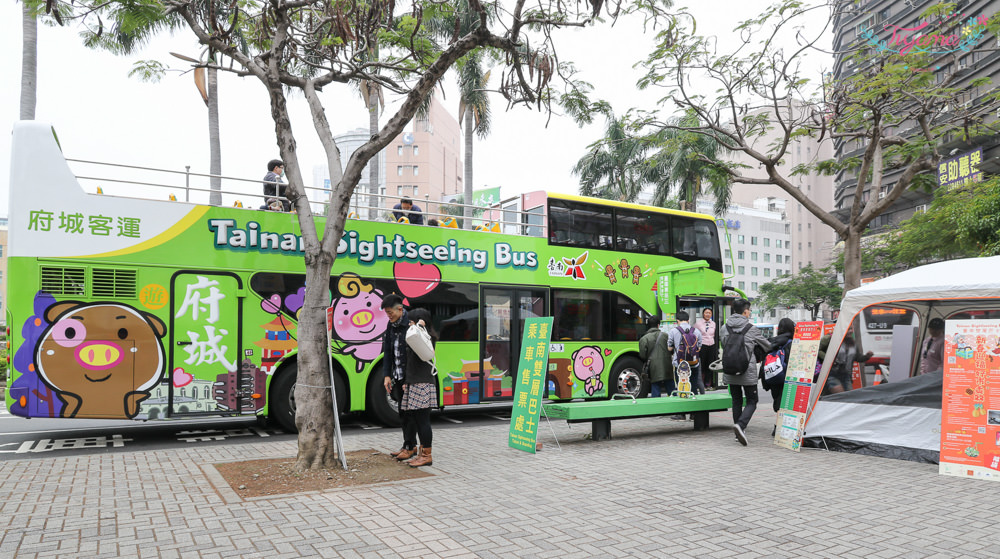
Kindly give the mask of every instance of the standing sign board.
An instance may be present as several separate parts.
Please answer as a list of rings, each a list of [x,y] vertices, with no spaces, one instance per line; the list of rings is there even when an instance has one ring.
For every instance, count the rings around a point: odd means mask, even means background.
[[[939,470],[941,474],[983,479],[1000,480],[1000,320],[948,320],[946,324],[944,346],[941,437]]]
[[[774,444],[795,451],[799,451],[816,365],[820,342],[823,332],[823,321],[799,322],[796,326],[786,374],[785,384],[782,394],[781,405],[777,415]]]
[[[515,394],[512,410],[508,444],[509,447],[535,453],[542,397],[548,368],[548,355],[553,317],[531,317],[525,319],[524,331],[516,381]]]

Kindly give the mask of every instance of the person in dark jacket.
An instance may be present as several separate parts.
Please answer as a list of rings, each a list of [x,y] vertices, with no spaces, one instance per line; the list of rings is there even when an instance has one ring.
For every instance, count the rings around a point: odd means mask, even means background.
[[[432,433],[429,410],[437,405],[438,399],[432,364],[423,361],[410,349],[405,340],[406,332],[410,325],[417,324],[425,327],[433,340],[438,339],[431,323],[430,313],[422,308],[407,312],[403,307],[401,297],[393,294],[383,298],[382,307],[390,321],[383,339],[383,367],[385,388],[390,394],[394,383],[401,383],[403,391],[399,406],[403,435],[403,447],[392,455],[401,461],[411,459],[410,466],[417,467],[432,464]],[[419,436],[420,448],[415,448]]]
[[[265,208],[274,211],[280,211],[289,212],[291,209],[291,204],[289,200],[285,198],[287,185],[281,181],[284,170],[284,165],[282,161],[276,159],[268,162],[267,166],[268,171],[263,180],[263,190],[265,197]]]
[[[781,373],[767,380],[764,375],[764,359],[760,366],[760,376],[763,387],[771,393],[773,399],[772,406],[775,412],[779,411],[785,380],[795,327],[795,322],[789,318],[784,318],[779,321],[777,329],[777,335],[768,339],[772,347],[772,352],[780,348],[785,351],[781,359]]]
[[[659,329],[659,317],[654,316],[647,320],[648,332],[639,340],[639,357],[644,363],[648,361],[648,371],[652,397],[659,397],[665,392],[669,396],[674,390],[673,376],[671,358],[668,346],[668,336]]]

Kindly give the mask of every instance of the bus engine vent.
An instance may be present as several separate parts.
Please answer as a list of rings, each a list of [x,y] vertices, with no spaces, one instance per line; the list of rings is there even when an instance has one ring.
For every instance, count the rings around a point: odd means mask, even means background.
[[[92,296],[96,298],[106,298],[110,299],[129,298],[136,298],[136,270],[104,269],[96,268],[92,270]]]
[[[48,267],[43,266],[41,269],[41,289],[46,292],[53,295],[74,295],[83,296],[85,293],[85,270],[82,268],[70,268]]]

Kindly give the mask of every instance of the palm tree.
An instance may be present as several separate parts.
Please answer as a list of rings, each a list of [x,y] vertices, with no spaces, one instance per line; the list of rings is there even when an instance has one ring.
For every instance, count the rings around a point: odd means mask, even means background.
[[[473,200],[473,133],[477,134],[482,140],[488,136],[491,122],[491,115],[488,97],[485,90],[490,75],[490,71],[482,72],[482,51],[474,51],[457,63],[459,78],[460,95],[459,124],[464,125],[465,144],[464,149],[464,198],[467,202],[463,210],[464,222],[467,228],[472,228],[473,209],[470,204]]]
[[[727,151],[713,138],[703,134],[674,129],[665,129],[649,138],[659,148],[648,161],[665,180],[658,182],[652,201],[653,205],[662,206],[672,192],[676,191],[681,209],[694,210],[698,198],[707,187],[715,199],[715,211],[718,216],[724,213],[729,204],[731,192],[729,176],[721,167],[713,163]],[[693,127],[699,124],[696,116],[688,114],[671,120],[671,125]]]
[[[464,125],[465,146],[464,153],[464,200],[466,205],[463,209],[464,227],[469,229],[473,227],[472,219],[473,213],[473,137],[476,133],[482,140],[488,136],[491,123],[489,101],[485,88],[490,76],[490,71],[483,71],[483,61],[489,53],[477,48],[455,63],[459,78],[459,123]],[[434,36],[450,39],[469,33],[483,25],[477,11],[469,8],[469,0],[456,0],[453,9],[446,6],[433,17],[427,21],[426,26]],[[487,15],[487,24],[494,19],[496,10],[493,6],[486,10]]]
[[[603,137],[589,146],[588,151],[573,167],[572,172],[580,177],[580,193],[584,195],[629,202],[634,202],[646,184],[658,184],[656,168],[647,161],[645,155],[649,148],[649,144],[645,138],[628,135],[624,121],[607,112],[607,127]]]
[[[22,27],[23,31],[22,48],[21,86],[20,105],[20,120],[31,120],[35,119],[37,74],[37,22],[35,11],[23,0],[22,5]]]

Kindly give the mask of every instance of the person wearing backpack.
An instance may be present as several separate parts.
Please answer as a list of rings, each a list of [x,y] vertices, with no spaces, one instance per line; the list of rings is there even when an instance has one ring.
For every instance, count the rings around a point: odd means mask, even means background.
[[[672,363],[675,369],[682,360],[689,364],[691,371],[690,383],[694,394],[705,394],[705,387],[701,380],[699,354],[702,342],[702,334],[688,323],[689,315],[686,311],[680,310],[676,313],[677,325],[669,332],[668,347],[673,354]]]
[[[795,322],[789,318],[784,318],[779,321],[777,329],[777,335],[767,340],[772,346],[771,352],[767,353],[761,363],[759,376],[764,389],[769,391],[773,399],[773,410],[777,413],[780,407],[785,380],[795,327]]]
[[[648,332],[639,340],[639,357],[644,361],[644,370],[648,372],[652,397],[660,397],[665,387],[667,396],[674,390],[671,363],[669,352],[667,335],[662,332],[659,327],[659,317],[655,316],[647,320]]]
[[[754,351],[756,347],[765,352],[771,352],[771,346],[758,329],[750,323],[751,306],[748,300],[741,298],[733,302],[732,313],[721,330],[723,377],[730,390],[734,423],[733,429],[737,440],[745,447],[748,443],[745,431],[758,403],[757,382],[757,367]]]

